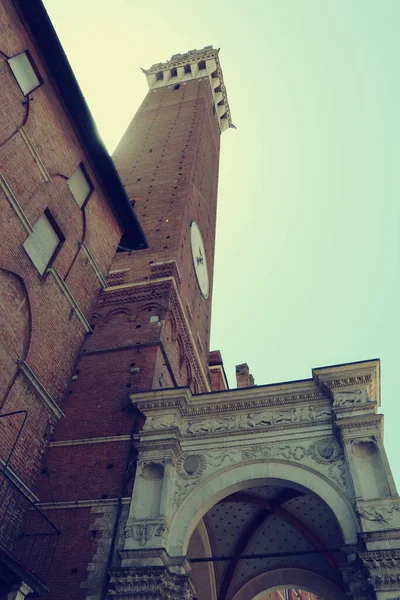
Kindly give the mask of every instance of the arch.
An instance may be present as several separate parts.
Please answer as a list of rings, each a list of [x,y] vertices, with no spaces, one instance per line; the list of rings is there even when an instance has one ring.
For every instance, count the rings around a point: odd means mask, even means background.
[[[140,306],[138,310],[139,313],[150,312],[154,310],[158,311],[160,313],[165,313],[166,309],[162,307],[159,303],[152,301],[148,302],[147,302]]]
[[[326,600],[346,600],[346,597],[340,589],[330,581],[324,577],[309,570],[294,568],[280,568],[260,574],[244,583],[238,591],[237,591],[231,600],[260,600],[265,593],[275,591],[283,588],[296,589],[301,589],[315,594]]]
[[[104,319],[104,324],[108,323],[116,317],[121,315],[125,316],[127,321],[135,322],[138,316],[134,310],[130,308],[119,307],[111,310],[105,314]]]
[[[217,587],[214,566],[212,562],[204,562],[196,565],[196,569],[192,569],[191,574],[194,585],[199,596],[208,600],[217,600]],[[188,549],[188,556],[212,556],[213,552],[208,530],[205,522],[202,519],[197,526],[190,541]]]
[[[168,543],[168,551],[171,556],[184,556],[192,533],[197,524],[207,511],[223,498],[235,492],[254,486],[265,484],[266,480],[276,485],[285,485],[310,492],[321,498],[329,507],[337,521],[345,544],[356,544],[359,528],[355,513],[347,500],[333,483],[319,473],[308,467],[284,461],[270,459],[269,461],[261,460],[247,461],[218,471],[207,479],[196,486],[179,507],[172,518]]]
[[[27,335],[24,344],[24,349],[23,354],[20,358],[20,360],[25,360],[29,352],[32,334],[32,309],[31,302],[26,283],[22,275],[14,270],[9,268],[5,265],[4,261],[0,261],[0,274],[4,273],[11,277],[15,279],[21,289],[27,304],[27,309],[28,319],[27,317],[28,325]]]

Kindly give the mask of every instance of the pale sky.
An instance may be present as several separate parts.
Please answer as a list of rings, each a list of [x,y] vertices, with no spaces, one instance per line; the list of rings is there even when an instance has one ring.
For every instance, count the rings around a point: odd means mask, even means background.
[[[221,48],[220,57],[233,119],[237,129],[223,133],[220,176],[211,349],[221,349],[231,385],[235,386],[234,365],[247,361],[258,384],[309,378],[313,367],[377,358],[382,360],[382,410],[385,414],[385,443],[396,480],[400,485],[400,460],[398,445],[400,408],[397,393],[400,287],[400,180],[400,121],[399,44],[400,2],[396,0],[209,0],[191,4],[184,0],[137,2],[131,0],[44,0],[107,147],[112,152],[147,91],[146,79],[139,69],[169,59],[172,54],[210,45]]]

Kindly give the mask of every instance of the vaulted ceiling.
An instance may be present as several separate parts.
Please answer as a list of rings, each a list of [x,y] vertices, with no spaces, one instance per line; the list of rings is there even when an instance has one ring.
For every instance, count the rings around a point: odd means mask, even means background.
[[[237,492],[223,499],[204,516],[203,523],[207,530],[213,558],[224,557],[228,560],[218,560],[212,563],[215,575],[216,591],[214,597],[218,600],[231,600],[241,586],[254,577],[266,571],[286,567],[293,567],[311,570],[326,577],[335,583],[340,582],[340,575],[336,565],[337,554],[333,551],[341,547],[342,539],[339,527],[329,507],[320,499],[314,495],[287,487],[269,486],[259,486]],[[202,563],[204,579],[204,563],[192,562],[193,577],[196,584],[196,571]],[[195,547],[188,546],[190,559],[201,558],[195,555]],[[197,600],[203,600],[200,593]],[[267,554],[275,556],[259,556]]]

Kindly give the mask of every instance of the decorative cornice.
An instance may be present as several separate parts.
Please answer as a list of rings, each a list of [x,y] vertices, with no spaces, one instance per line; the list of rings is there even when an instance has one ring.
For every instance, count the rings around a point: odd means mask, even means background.
[[[79,500],[73,501],[51,502],[40,502],[36,505],[42,510],[49,510],[85,508],[108,506],[112,506],[116,505],[120,502],[120,498],[109,498],[105,499],[97,499]],[[131,497],[126,497],[121,499],[122,505],[130,505],[131,501]]]
[[[347,442],[361,436],[365,436],[368,434],[375,434],[382,435],[383,419],[383,415],[379,414],[371,414],[369,415],[346,417],[340,419],[335,422],[335,426],[339,431],[343,441]]]
[[[84,314],[71,292],[69,288],[58,272],[56,268],[51,267],[46,270],[46,274],[51,274],[54,278],[59,288],[68,301],[73,311],[76,315],[84,328],[86,332],[91,332],[92,330],[90,325]]]
[[[31,368],[25,361],[22,361],[18,363],[19,365],[19,369],[23,374],[35,390],[44,401],[48,407],[55,417],[59,420],[64,415],[61,409],[50,394],[43,385],[38,377]]]
[[[92,438],[66,440],[54,441],[49,444],[50,447],[60,447],[91,444],[103,443],[120,442],[131,441],[131,435],[122,435],[120,436],[115,436]]]
[[[188,575],[184,574],[179,574],[165,567],[151,566],[139,567],[124,568],[117,570],[111,572],[110,585],[108,593],[110,598],[125,600],[128,598],[134,598],[138,600],[157,600],[161,598],[168,600],[193,600],[195,597],[195,591]]]
[[[258,409],[301,405],[326,400],[325,393],[317,391],[312,391],[296,394],[291,389],[288,395],[284,395],[280,389],[280,394],[275,396],[267,393],[262,394],[262,388],[256,388],[225,390],[221,393],[205,394],[197,394],[193,396],[189,388],[174,389],[130,394],[130,399],[140,409],[147,413],[174,409],[178,409],[181,415],[185,417],[191,417],[224,413],[245,411]]]
[[[356,388],[367,390],[370,400],[380,406],[380,363],[379,359],[371,360],[319,368],[312,370],[313,377],[316,382],[321,388],[325,388],[333,397],[334,391],[349,390]]]
[[[99,268],[95,259],[93,255],[88,247],[85,242],[81,242],[81,248],[82,248],[85,254],[88,261],[96,275],[101,284],[102,288],[104,288],[107,286],[107,282],[104,276]]]
[[[386,590],[398,590],[400,585],[400,549],[394,549],[392,550],[379,550],[364,552],[360,552],[359,555],[364,565],[368,570],[370,576],[370,580],[375,590],[383,589]]]
[[[118,306],[134,302],[145,301],[149,301],[168,297],[169,303],[169,308],[173,313],[179,327],[179,333],[184,343],[186,354],[200,388],[203,391],[210,391],[210,386],[203,362],[200,357],[197,349],[192,330],[185,312],[176,280],[176,275],[150,280],[123,284],[105,288],[99,300],[98,307]]]
[[[111,271],[108,273],[106,281],[107,285],[103,287],[110,287],[123,284],[125,283],[125,279],[126,275],[130,270],[130,268],[124,268],[126,269],[114,270],[116,271]]]
[[[154,263],[150,265],[150,270],[151,272],[150,279],[157,279],[165,277],[173,277],[179,286],[181,282],[181,277],[179,269],[176,260],[170,260],[170,261]]]

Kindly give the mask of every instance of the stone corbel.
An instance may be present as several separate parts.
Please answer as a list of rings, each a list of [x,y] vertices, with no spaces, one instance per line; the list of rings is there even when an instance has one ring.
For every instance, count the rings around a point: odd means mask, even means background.
[[[369,579],[375,591],[378,598],[390,598],[389,593],[391,592],[399,596],[400,584],[400,549],[395,549],[391,550],[384,550],[364,552],[360,553],[360,557],[365,567],[369,574]]]
[[[346,417],[370,414],[374,414],[380,405],[380,364],[379,360],[372,360],[358,363],[354,363],[316,369],[313,370],[313,377],[316,382],[324,391],[328,392],[333,402],[333,409],[338,419]]]
[[[164,539],[169,530],[169,527],[166,520],[162,518],[157,519],[152,519],[141,521],[134,519],[128,519],[125,529],[126,538],[130,538],[141,547],[145,547],[152,539],[157,547],[163,547],[165,544]],[[154,538],[159,538],[155,540]]]
[[[371,585],[368,578],[368,572],[360,560],[355,557],[355,560],[344,566],[341,569],[343,579],[348,596],[353,600],[375,600],[375,596]]]
[[[331,389],[331,396],[333,400],[333,409],[337,419],[353,416],[360,418],[361,415],[372,414],[376,414],[376,403],[373,398],[371,398],[368,386],[361,386],[357,387],[344,389]]]
[[[112,572],[108,594],[109,599],[119,599],[124,600],[131,598],[137,600],[159,600],[162,598],[166,600],[194,600],[195,596],[195,591],[192,582],[187,574],[177,573],[167,567],[153,567],[149,566],[124,569]]]
[[[147,565],[120,569],[112,572],[110,580],[108,595],[109,600],[113,599],[118,600],[126,600],[130,598],[137,600],[194,600],[195,596],[195,590],[189,576],[183,568],[177,568],[165,566],[153,566]]]

